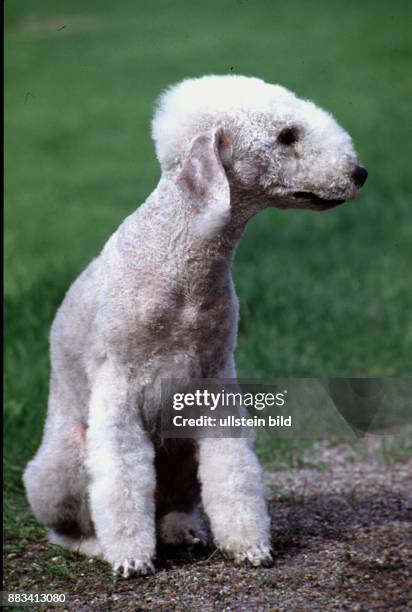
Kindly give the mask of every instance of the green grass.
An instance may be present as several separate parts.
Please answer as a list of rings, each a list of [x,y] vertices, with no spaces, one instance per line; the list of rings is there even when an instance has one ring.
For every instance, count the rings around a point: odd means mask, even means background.
[[[244,377],[331,376],[409,376],[412,339],[410,275],[412,260],[410,153],[411,48],[410,29],[412,6],[407,0],[320,1],[231,0],[191,3],[181,0],[155,2],[94,0],[7,0],[5,53],[6,167],[5,251],[6,335],[5,475],[12,505],[21,494],[20,471],[39,443],[46,408],[48,377],[48,331],[53,315],[71,281],[100,249],[119,222],[146,198],[156,184],[160,174],[149,135],[153,101],[165,86],[182,78],[207,73],[245,73],[280,83],[329,109],[353,136],[362,161],[371,174],[360,200],[328,213],[267,211],[252,222],[237,253],[234,276],[242,308],[237,356],[239,374]],[[270,448],[263,441],[259,451],[265,462],[295,464],[297,449],[283,442]]]

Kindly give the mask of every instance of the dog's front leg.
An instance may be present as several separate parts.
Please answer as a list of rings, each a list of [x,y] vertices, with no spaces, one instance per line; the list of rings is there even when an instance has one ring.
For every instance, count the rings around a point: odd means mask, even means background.
[[[112,564],[115,571],[120,572],[126,577],[130,574],[144,574],[153,570],[152,561],[155,550],[155,513],[154,498],[155,484],[154,451],[151,441],[142,427],[137,405],[137,395],[132,377],[120,367],[108,360],[99,369],[91,395],[88,433],[87,438],[87,463],[91,479],[90,490],[91,513],[97,536],[102,546],[105,559]]]
[[[203,504],[210,521],[214,539],[218,547],[238,562],[248,561],[254,565],[267,565],[271,563],[270,546],[270,522],[264,498],[260,465],[247,440],[240,438],[228,438],[224,439],[208,438],[199,440],[199,475],[201,483]]]

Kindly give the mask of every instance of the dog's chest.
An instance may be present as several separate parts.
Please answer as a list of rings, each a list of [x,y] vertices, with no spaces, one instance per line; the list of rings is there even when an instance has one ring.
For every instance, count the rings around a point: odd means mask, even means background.
[[[172,342],[183,344],[188,341],[200,341],[211,335],[221,336],[231,324],[233,316],[233,309],[228,295],[211,298],[207,297],[196,300],[190,297],[176,296],[172,294],[146,305],[141,321],[145,337],[154,343],[163,342],[168,339]]]
[[[221,361],[223,355],[230,348],[231,338],[235,335],[236,319],[236,309],[230,291],[223,291],[217,295],[194,296],[190,294],[174,291],[157,296],[153,295],[151,300],[145,300],[143,307],[139,309],[138,323],[136,331],[142,358],[150,361],[154,369],[161,368],[163,372],[168,371],[171,376],[186,375],[203,377],[209,374],[213,365]]]

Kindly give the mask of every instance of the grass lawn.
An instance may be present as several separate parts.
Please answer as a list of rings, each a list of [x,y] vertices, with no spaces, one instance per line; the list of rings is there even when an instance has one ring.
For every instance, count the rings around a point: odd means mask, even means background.
[[[150,121],[154,100],[165,86],[187,76],[231,72],[258,76],[284,85],[330,110],[352,135],[362,161],[371,174],[360,200],[324,214],[302,211],[267,211],[252,221],[238,251],[233,274],[242,306],[237,356],[240,377],[409,376],[412,343],[410,271],[412,266],[412,225],[410,169],[410,102],[412,95],[410,23],[412,19],[412,4],[406,0],[289,1],[265,0],[211,0],[207,2],[122,0],[6,0],[6,96],[6,207],[5,211],[6,371],[5,438],[6,525],[12,546],[44,534],[30,516],[21,492],[21,469],[39,444],[46,407],[48,379],[48,331],[53,315],[71,281],[100,249],[119,222],[146,198],[158,181],[159,171],[150,137]],[[294,461],[296,449],[289,444],[264,449],[265,460],[277,465]]]

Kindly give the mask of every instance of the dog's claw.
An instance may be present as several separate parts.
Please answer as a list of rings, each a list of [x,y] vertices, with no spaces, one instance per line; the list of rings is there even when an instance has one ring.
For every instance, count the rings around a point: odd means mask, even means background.
[[[150,574],[154,572],[154,568],[151,561],[144,561],[134,559],[130,560],[126,560],[122,562],[113,562],[113,570],[114,574],[121,577],[126,578],[133,576]]]
[[[256,546],[241,552],[233,555],[235,563],[240,564],[244,563],[248,563],[255,567],[270,567],[273,563],[273,559],[271,553],[270,548],[263,546]]]

